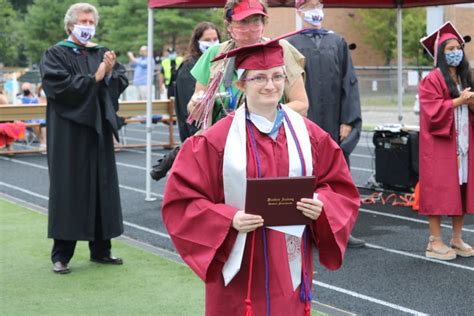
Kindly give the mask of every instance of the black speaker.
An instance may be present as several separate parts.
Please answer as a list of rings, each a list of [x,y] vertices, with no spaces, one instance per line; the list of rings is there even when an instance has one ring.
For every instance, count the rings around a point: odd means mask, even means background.
[[[413,188],[418,180],[418,133],[414,132],[403,132],[405,131],[396,132],[379,130],[374,132],[373,141],[375,148],[375,180],[381,183],[388,188],[407,190]]]

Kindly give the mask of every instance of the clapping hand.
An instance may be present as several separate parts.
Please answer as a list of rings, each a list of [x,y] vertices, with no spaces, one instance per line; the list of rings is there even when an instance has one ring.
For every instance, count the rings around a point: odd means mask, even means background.
[[[104,63],[106,68],[105,71],[107,75],[110,75],[115,64],[116,60],[116,56],[114,52],[115,51],[108,51],[104,54],[103,63]]]

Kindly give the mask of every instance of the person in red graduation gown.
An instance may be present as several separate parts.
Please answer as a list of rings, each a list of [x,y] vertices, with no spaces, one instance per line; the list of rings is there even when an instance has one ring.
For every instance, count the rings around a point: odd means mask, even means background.
[[[341,150],[331,137],[314,123],[278,102],[282,95],[286,78],[281,47],[277,40],[236,49],[216,58],[220,59],[235,56],[235,63],[240,75],[237,85],[246,94],[246,102],[236,111],[221,120],[202,134],[189,138],[184,144],[174,164],[166,185],[162,210],[164,222],[178,252],[191,269],[206,283],[206,315],[310,315],[314,247],[318,248],[320,263],[333,271],[341,266],[350,232],[358,214],[359,194],[352,180]],[[298,202],[297,209],[313,220],[300,238],[268,228],[260,216],[244,213],[245,177],[285,177],[302,175],[316,175],[315,197]],[[242,258],[235,259],[235,253],[244,235]]]
[[[435,60],[435,67],[419,84],[420,114],[419,167],[420,175],[420,214],[428,216],[430,236],[426,252],[427,257],[443,260],[450,260],[455,259],[457,255],[465,257],[474,256],[474,249],[464,242],[461,235],[465,214],[474,214],[474,94],[471,90],[472,82],[468,59],[463,52],[464,40],[451,23],[447,22],[439,29],[432,34],[422,39],[421,43]],[[452,222],[452,236],[450,247],[443,243],[441,228],[441,215],[451,216]]]

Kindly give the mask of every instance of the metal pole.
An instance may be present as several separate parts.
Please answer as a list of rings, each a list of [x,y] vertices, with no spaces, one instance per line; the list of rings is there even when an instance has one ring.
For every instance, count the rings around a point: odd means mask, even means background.
[[[402,74],[403,70],[402,53],[402,10],[401,5],[398,5],[397,10],[397,81],[398,103],[398,120],[400,124],[402,124],[403,118],[402,112],[403,108]]]
[[[146,117],[146,174],[145,172],[146,180],[146,196],[145,201],[153,201],[157,199],[151,197],[151,179],[150,175],[151,167],[151,144],[152,128],[151,124],[152,108],[152,92],[153,66],[154,62],[153,57],[153,9],[148,8],[148,34],[147,49],[148,53],[147,60],[147,94]]]

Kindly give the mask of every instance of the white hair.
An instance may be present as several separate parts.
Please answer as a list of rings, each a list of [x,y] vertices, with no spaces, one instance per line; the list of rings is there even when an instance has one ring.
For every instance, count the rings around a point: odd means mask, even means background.
[[[99,15],[97,10],[96,7],[88,3],[78,3],[71,5],[67,12],[66,13],[64,19],[64,29],[69,36],[70,32],[70,27],[77,23],[77,19],[79,14],[82,13],[93,13],[94,16],[95,26],[97,26],[99,21]]]

